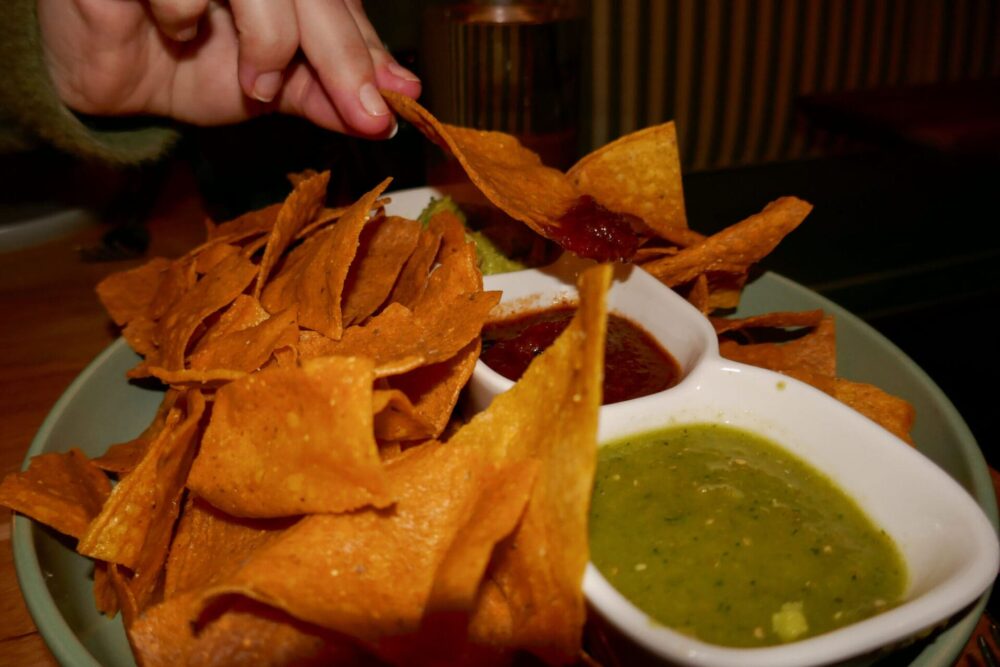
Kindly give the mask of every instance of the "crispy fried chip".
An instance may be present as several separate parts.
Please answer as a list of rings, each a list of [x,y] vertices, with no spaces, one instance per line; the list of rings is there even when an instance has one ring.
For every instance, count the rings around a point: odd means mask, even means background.
[[[415,631],[420,625],[438,571],[451,548],[479,553],[490,548],[482,541],[455,544],[455,538],[466,522],[478,518],[487,499],[511,501],[516,507],[498,511],[502,526],[480,532],[480,540],[500,539],[528,497],[526,493],[503,493],[485,483],[495,469],[475,447],[456,448],[432,442],[408,450],[385,466],[393,495],[398,499],[391,512],[370,510],[339,515],[319,514],[307,516],[271,544],[257,551],[233,578],[206,591],[206,600],[235,592],[271,604],[304,621],[370,641],[386,636]]]
[[[681,176],[681,167],[675,127],[673,121],[653,126],[625,135],[585,156],[567,172],[578,192],[590,195],[610,209],[638,216],[659,236],[681,246],[693,245],[705,237],[688,229],[685,210]]]
[[[250,211],[232,220],[209,227],[206,243],[193,250],[197,251],[209,243],[240,243],[250,238],[266,234],[271,230],[275,223],[282,205],[280,202],[266,207]]]
[[[111,490],[110,482],[103,472],[91,463],[79,449],[73,448],[69,452],[44,454],[33,457],[27,470],[6,476],[0,484],[0,504],[75,538],[80,538],[92,521],[100,512]]]
[[[497,583],[511,610],[511,645],[526,647],[544,659],[557,663],[569,662],[578,655],[586,610],[580,585],[588,557],[587,515],[596,459],[597,424],[603,377],[603,357],[606,326],[605,295],[611,276],[610,264],[587,270],[581,277],[579,308],[565,332],[529,366],[519,383],[501,395],[448,441],[453,447],[477,445],[499,461],[538,458],[542,463],[526,513],[511,539],[499,547],[488,575]]]
[[[720,340],[720,353],[726,358],[780,372],[791,371],[806,371],[832,377],[836,374],[836,348],[834,320],[832,316],[824,316],[818,325],[810,332],[798,338],[782,343],[765,342],[761,343],[741,344],[731,340]]]
[[[784,373],[818,388],[874,421],[907,443],[914,444],[910,433],[915,420],[915,411],[912,405],[904,399],[892,395],[871,384],[858,382],[813,372],[808,370],[792,369]]]
[[[135,468],[142,459],[146,452],[150,443],[155,439],[165,426],[168,415],[180,395],[178,391],[170,389],[166,391],[162,400],[152,421],[142,433],[132,440],[110,446],[103,455],[93,460],[94,465],[103,470],[116,473],[123,476]]]
[[[164,258],[154,258],[137,268],[112,274],[103,279],[96,287],[98,296],[104,307],[115,323],[121,326],[141,316],[149,317],[150,313],[150,304],[159,289],[171,262]]]
[[[275,313],[296,305],[300,326],[318,331],[331,339],[340,339],[343,328],[341,302],[346,277],[357,250],[358,240],[373,204],[392,179],[386,179],[352,206],[332,227],[324,229],[293,251],[286,264],[264,289],[260,300],[268,312]]]
[[[189,495],[177,528],[165,569],[164,598],[168,600],[180,594],[200,589],[223,580],[237,570],[242,562],[264,545],[268,544],[297,521],[299,517],[276,519],[247,519],[234,517],[216,508],[203,499]]]
[[[462,165],[470,179],[491,202],[512,217],[523,222],[543,236],[551,237],[562,215],[572,207],[579,195],[565,174],[542,163],[538,155],[522,146],[512,135],[502,133],[459,127],[441,123],[415,101],[398,93],[383,91],[383,96],[395,112],[414,125],[432,141],[450,152]]]
[[[100,513],[91,523],[78,544],[78,551],[83,555],[123,565],[138,573],[151,548],[163,549],[162,558],[166,556],[166,543],[156,544],[166,532],[167,541],[179,510],[179,500],[194,452],[205,402],[199,391],[189,391],[171,410],[162,429],[150,444],[144,457],[131,473],[115,487]]]
[[[159,365],[168,370],[181,370],[185,368],[185,354],[189,343],[196,330],[209,315],[228,306],[243,292],[257,273],[257,268],[249,261],[239,256],[229,256],[217,265],[184,294],[163,318],[158,326],[158,337],[161,356]]]
[[[341,512],[372,504],[382,507],[391,502],[372,432],[372,398],[373,364],[368,358],[326,357],[305,362],[301,368],[264,370],[235,381],[218,389],[210,422],[188,479],[188,488],[215,506],[235,516],[264,518],[296,515],[315,512]]]
[[[259,272],[254,290],[254,296],[260,298],[261,292],[276,262],[304,225],[311,221],[316,214],[322,207],[326,197],[326,191],[330,175],[328,171],[317,174],[311,174],[296,182],[293,191],[285,200],[278,212],[276,220],[270,232],[259,267]]]
[[[203,346],[190,356],[190,367],[194,370],[225,369],[250,372],[261,368],[277,348],[295,344],[299,337],[295,308],[291,307],[274,315],[255,325],[220,336]]]
[[[415,302],[424,292],[430,272],[438,253],[444,231],[436,215],[420,233],[416,247],[404,266],[388,300],[411,308]]]
[[[807,311],[788,311],[774,312],[742,318],[731,318],[713,317],[709,318],[717,334],[756,328],[779,328],[812,327],[818,326],[824,318],[824,312],[819,309]]]
[[[384,401],[385,390],[377,390],[375,400],[375,433],[379,440],[419,440],[441,436],[447,425],[460,394],[473,371],[481,349],[481,340],[477,337],[451,358],[445,361],[420,367],[387,380],[389,401]]]
[[[643,264],[643,268],[669,286],[682,285],[709,271],[721,271],[729,273],[741,273],[770,253],[781,240],[801,223],[812,209],[810,204],[794,197],[783,197],[768,204],[762,211],[699,242],[672,255],[663,257]]]
[[[416,247],[421,229],[419,222],[394,216],[384,217],[375,220],[362,231],[358,255],[346,280],[344,297],[342,306],[344,326],[360,323],[373,314],[388,298],[405,263]]]
[[[201,614],[202,602],[196,591],[171,599],[150,609],[129,628],[129,638],[143,667],[174,667],[178,665],[223,665],[237,667],[284,667],[288,665],[335,665],[348,667],[372,664],[365,654],[343,637],[297,620],[274,608],[240,596],[231,596],[218,600],[211,609]]]

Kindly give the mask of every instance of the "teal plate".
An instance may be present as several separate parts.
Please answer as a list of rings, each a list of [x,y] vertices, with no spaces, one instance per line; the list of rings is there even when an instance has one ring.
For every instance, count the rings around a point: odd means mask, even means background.
[[[917,420],[913,433],[918,449],[944,469],[976,498],[996,529],[997,505],[988,468],[973,435],[949,399],[912,360],[866,323],[815,293],[776,274],[765,274],[746,287],[739,315],[781,310],[823,309],[836,316],[840,372],[845,378],[872,383],[911,402],[917,410]],[[28,608],[47,645],[62,665],[80,667],[135,665],[119,618],[108,619],[97,613],[92,597],[92,567],[89,560],[74,553],[72,542],[18,515],[14,520],[12,536],[16,571]],[[78,447],[91,456],[101,455],[110,443],[128,440],[142,431],[152,419],[163,393],[126,382],[125,373],[139,359],[120,339],[98,356],[76,379],[52,409],[30,447],[28,457]],[[972,632],[986,603],[986,596],[933,635],[880,661],[887,665],[906,664],[924,667],[951,667]]]

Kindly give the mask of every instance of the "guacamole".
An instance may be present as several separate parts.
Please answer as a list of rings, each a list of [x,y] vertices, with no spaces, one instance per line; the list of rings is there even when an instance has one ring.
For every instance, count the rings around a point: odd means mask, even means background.
[[[900,603],[906,584],[905,563],[891,538],[872,523],[859,507],[824,475],[769,441],[750,433],[719,424],[696,424],[648,433],[601,446],[590,515],[591,558],[610,583],[658,622],[707,642],[729,646],[748,647],[772,645],[820,634],[876,614]]]

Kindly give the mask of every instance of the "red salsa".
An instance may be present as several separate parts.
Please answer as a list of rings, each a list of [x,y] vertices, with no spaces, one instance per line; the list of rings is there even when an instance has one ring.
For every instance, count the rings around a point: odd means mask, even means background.
[[[559,225],[551,230],[551,238],[562,247],[582,257],[594,259],[600,262],[628,260],[633,256],[641,243],[648,234],[648,228],[642,219],[631,214],[615,212],[600,205],[592,196],[584,195],[578,198],[569,209],[559,219]]]
[[[603,405],[611,404],[656,393],[674,385],[680,380],[680,367],[674,358],[647,332],[629,320],[611,312],[608,317],[603,394]],[[483,350],[480,357],[490,368],[511,380],[519,379],[533,359],[550,345],[568,325],[576,309],[575,305],[565,304],[542,310],[525,313],[489,323],[483,329]]]

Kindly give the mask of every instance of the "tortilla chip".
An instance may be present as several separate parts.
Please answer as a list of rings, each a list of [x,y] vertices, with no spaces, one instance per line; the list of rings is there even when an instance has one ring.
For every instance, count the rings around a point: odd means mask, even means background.
[[[304,225],[311,221],[324,203],[330,176],[328,170],[318,174],[311,174],[297,182],[292,192],[285,200],[278,212],[276,221],[271,229],[259,267],[259,272],[253,294],[256,298],[260,298],[262,290],[275,264]]]
[[[194,452],[205,402],[200,392],[191,391],[170,410],[163,428],[150,444],[145,456],[131,473],[115,487],[100,513],[89,526],[76,548],[83,555],[123,565],[136,572],[146,561],[150,549],[161,547],[157,542],[166,532],[167,542],[179,509],[179,500]],[[166,557],[166,542],[161,556]]]
[[[770,203],[760,212],[670,256],[663,257],[643,264],[644,269],[671,287],[684,284],[709,271],[719,271],[729,273],[741,273],[770,253],[783,238],[800,224],[812,209],[810,204],[794,197],[783,197]]]
[[[204,274],[209,272],[222,261],[230,256],[239,254],[240,248],[237,246],[224,243],[214,243],[206,246],[202,251],[195,254],[195,269],[198,274]]]
[[[260,302],[271,314],[296,306],[300,326],[315,330],[332,339],[340,339],[343,328],[341,302],[346,277],[356,253],[361,230],[368,221],[368,214],[374,202],[392,180],[388,178],[351,206],[335,225],[319,232],[292,253],[286,264],[264,289]]]
[[[74,448],[65,453],[49,453],[32,457],[27,470],[7,475],[0,484],[0,504],[53,528],[62,533],[78,539],[83,535],[94,518],[99,514],[111,491],[110,482],[103,472],[91,463],[79,449]]]
[[[913,406],[906,400],[892,395],[873,385],[803,370],[795,369],[784,372],[825,392],[870,419],[909,444],[913,444],[911,433],[916,414]]]
[[[160,322],[158,329],[160,353],[160,365],[167,370],[181,370],[185,368],[185,355],[189,343],[196,330],[208,316],[232,303],[252,281],[258,270],[250,261],[238,256],[229,256],[216,266],[181,297]]]
[[[202,499],[189,495],[177,527],[165,568],[164,599],[168,600],[180,594],[201,589],[221,581],[235,572],[246,559],[264,545],[268,544],[297,521],[297,517],[289,519],[242,519],[225,513]]]
[[[121,326],[139,317],[148,317],[150,313],[150,304],[158,290],[171,261],[164,258],[154,258],[137,268],[112,274],[100,281],[96,288],[97,294],[103,306],[115,323]]]
[[[129,441],[112,445],[107,449],[103,455],[93,460],[93,464],[103,470],[115,473],[122,477],[133,470],[143,458],[150,444],[164,428],[169,412],[173,408],[180,393],[175,390],[167,390],[152,421],[140,435]]]
[[[426,288],[428,278],[438,252],[442,237],[443,230],[433,217],[427,227],[421,230],[416,247],[407,260],[389,297],[389,302],[395,302],[410,308],[423,293]]]
[[[391,512],[372,509],[345,514],[319,514],[307,516],[267,547],[257,551],[234,577],[206,592],[206,600],[235,592],[271,604],[299,619],[367,641],[418,630],[438,570],[465,521],[479,517],[493,466],[483,461],[481,454],[471,447],[458,449],[432,442],[408,450],[385,466],[390,487],[397,500]],[[513,493],[506,496],[516,502],[526,498]],[[519,512],[504,510],[501,514],[506,518]],[[498,529],[483,533],[501,534]]]
[[[144,316],[139,316],[129,321],[125,326],[121,334],[133,351],[151,361],[155,363],[158,359],[157,334],[157,326],[156,322]]]
[[[261,368],[277,348],[295,344],[299,336],[295,308],[290,308],[265,319],[263,322],[213,339],[190,356],[190,366],[192,370],[226,369],[247,372],[251,372]]]
[[[218,389],[212,416],[188,479],[188,488],[212,504],[233,516],[262,518],[298,515],[315,512],[342,512],[371,504],[382,507],[391,503],[373,435],[371,414],[373,370],[370,358],[326,357],[305,362],[300,369],[271,369],[246,376]]]
[[[172,261],[167,268],[152,299],[149,304],[148,318],[155,321],[159,320],[176,305],[179,301],[198,281],[196,262],[191,256]]]
[[[94,564],[93,583],[93,593],[95,605],[100,613],[110,618],[119,612],[119,606],[118,597],[113,583],[109,574],[109,564],[103,561],[96,561]]]
[[[200,613],[202,604],[196,591],[169,600],[148,610],[129,629],[129,638],[143,667],[174,667],[178,665],[223,665],[237,667],[283,667],[287,665],[371,665],[365,654],[343,637],[297,620],[274,608],[239,596],[230,596],[218,601],[206,613]]]
[[[608,208],[638,216],[659,236],[681,246],[689,246],[702,240],[703,236],[688,229],[684,203],[680,160],[675,126],[672,121],[628,134],[591,152],[574,165],[567,173],[577,191],[591,196]]]
[[[646,231],[642,221],[592,205],[594,201],[576,190],[567,174],[543,164],[537,154],[526,148],[512,135],[501,132],[471,129],[442,123],[414,100],[392,91],[382,90],[382,96],[397,114],[414,125],[428,138],[456,158],[471,181],[487,199],[509,216],[524,223],[536,232],[581,255],[601,260],[626,259],[632,256],[640,243],[640,231]],[[580,215],[581,206],[589,211],[584,220]]]
[[[393,440],[418,440],[439,437],[446,427],[461,393],[473,371],[481,349],[481,341],[478,337],[471,341],[454,356],[446,361],[422,366],[412,371],[389,378],[385,381],[389,387],[391,400],[387,405],[388,409],[379,409],[378,401],[381,390],[376,392],[375,434],[380,441]]]
[[[342,307],[344,327],[362,322],[374,313],[388,298],[406,261],[416,247],[421,228],[418,222],[397,216],[377,218],[362,231],[357,258],[352,264],[345,285]]]
[[[596,460],[597,427],[603,378],[603,359],[606,324],[605,295],[611,276],[611,265],[590,268],[581,277],[579,306],[573,320],[556,342],[535,359],[516,385],[498,397],[449,440],[450,447],[477,446],[499,461],[537,458],[542,462],[526,513],[512,537],[499,546],[489,573],[510,606],[512,645],[525,647],[547,661],[565,664],[578,656],[586,610],[581,588],[582,576],[589,558],[587,520]],[[479,641],[496,641],[496,637],[478,637]]]
[[[268,233],[274,225],[283,204],[276,203],[263,208],[249,211],[232,220],[210,227],[207,236],[207,243],[218,242],[234,244],[241,243],[247,239]],[[200,247],[195,249],[196,252]]]
[[[819,325],[824,317],[824,312],[820,309],[806,311],[786,311],[774,312],[742,318],[732,318],[710,317],[710,321],[717,334],[759,328],[784,328],[815,327]]]
[[[825,315],[818,325],[810,332],[798,338],[782,343],[762,343],[740,344],[732,340],[720,340],[720,354],[726,358],[780,372],[791,371],[805,371],[827,376],[836,376],[836,346],[834,317]]]

